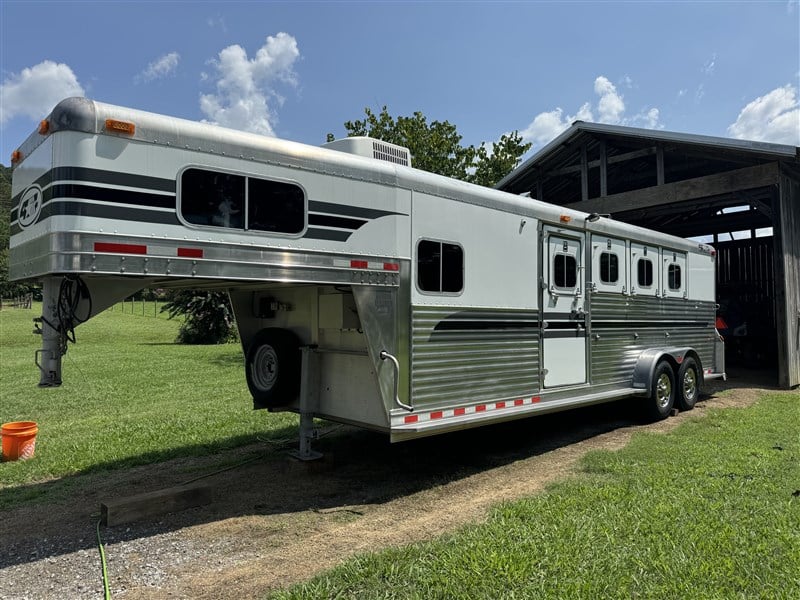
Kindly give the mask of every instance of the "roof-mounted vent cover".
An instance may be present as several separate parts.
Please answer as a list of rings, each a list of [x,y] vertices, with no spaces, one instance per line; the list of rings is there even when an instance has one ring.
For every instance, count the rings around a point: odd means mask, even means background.
[[[348,137],[326,143],[322,147],[330,149],[349,153],[361,156],[385,161],[406,166],[411,166],[410,153],[408,149],[404,147],[368,137]]]

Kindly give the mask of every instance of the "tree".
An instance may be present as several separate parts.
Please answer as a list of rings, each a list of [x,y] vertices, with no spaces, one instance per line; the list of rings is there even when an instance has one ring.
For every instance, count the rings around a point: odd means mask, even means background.
[[[452,123],[436,120],[429,123],[423,113],[418,111],[409,117],[392,117],[385,105],[377,116],[370,108],[365,108],[365,119],[344,122],[348,136],[368,136],[408,148],[412,156],[412,165],[416,168],[489,187],[493,186],[519,163],[520,159],[531,147],[531,143],[524,143],[517,131],[502,135],[498,142],[493,142],[490,151],[484,141],[478,147],[461,145],[462,137]],[[333,141],[334,135],[329,133],[326,140]]]
[[[9,282],[9,252],[11,197],[11,190],[12,168],[0,164],[0,298],[20,296],[31,293],[38,297],[40,292],[38,286],[29,283]]]
[[[162,307],[161,312],[168,312],[170,319],[180,315],[185,318],[179,329],[176,342],[186,344],[218,344],[228,342],[236,338],[236,332],[233,311],[227,293],[195,290],[181,290],[168,293],[168,303]]]

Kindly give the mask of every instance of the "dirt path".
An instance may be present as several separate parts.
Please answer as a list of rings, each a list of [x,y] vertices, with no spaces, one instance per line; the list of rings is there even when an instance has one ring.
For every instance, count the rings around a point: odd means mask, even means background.
[[[103,529],[112,591],[115,598],[250,598],[304,579],[360,552],[429,539],[467,523],[485,519],[492,505],[536,493],[573,471],[580,457],[590,450],[621,448],[636,431],[668,431],[688,419],[702,418],[709,408],[746,406],[754,401],[763,390],[746,386],[699,402],[695,410],[646,427],[634,422],[624,404],[607,405],[390,446],[384,437],[343,427],[318,444],[334,460],[309,466],[288,462],[281,453],[269,448],[258,460],[207,479],[214,488],[214,502],[209,506],[168,515],[155,522]],[[178,460],[156,466],[79,478],[68,502],[36,504],[6,512],[0,522],[0,571],[4,598],[72,598],[103,597],[94,530],[100,501],[178,484],[197,474],[213,470],[214,458]],[[264,452],[264,448],[248,447],[225,456],[229,460]]]

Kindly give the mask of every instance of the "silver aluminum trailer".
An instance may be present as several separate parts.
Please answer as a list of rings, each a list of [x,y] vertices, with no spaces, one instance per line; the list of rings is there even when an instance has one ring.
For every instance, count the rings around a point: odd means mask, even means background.
[[[301,413],[301,449],[308,457],[311,416],[382,431],[397,441],[637,395],[653,418],[664,418],[674,406],[692,409],[704,379],[724,377],[722,340],[715,329],[715,251],[709,246],[413,169],[406,149],[365,138],[346,138],[320,148],[72,97],[61,102],[15,153],[12,192],[11,278],[43,281],[42,348],[36,354],[43,387],[61,384],[61,359],[71,327],[143,288],[187,287],[226,290],[230,295],[244,352],[247,380],[256,407]]]

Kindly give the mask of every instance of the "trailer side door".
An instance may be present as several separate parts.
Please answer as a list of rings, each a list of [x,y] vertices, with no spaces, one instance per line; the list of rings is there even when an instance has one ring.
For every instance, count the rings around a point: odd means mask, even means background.
[[[542,238],[542,308],[543,312],[542,333],[542,378],[544,387],[553,387],[585,383],[587,379],[586,359],[587,351],[585,308],[585,273],[583,267],[585,236],[578,232],[564,231],[544,226]]]

